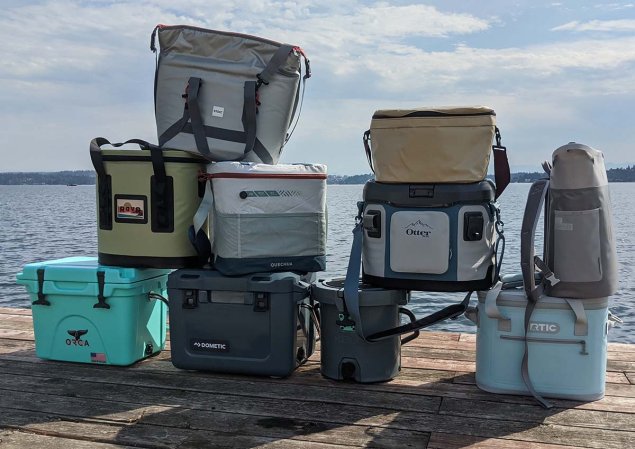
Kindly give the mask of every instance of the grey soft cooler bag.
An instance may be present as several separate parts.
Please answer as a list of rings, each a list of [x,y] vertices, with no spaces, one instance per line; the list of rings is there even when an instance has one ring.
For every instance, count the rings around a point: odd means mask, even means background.
[[[188,26],[172,26],[158,25],[152,33],[151,50],[156,51],[155,38],[157,34],[160,48],[155,78],[155,111],[159,144],[165,147],[199,153],[211,161],[243,160],[273,164],[277,163],[283,146],[288,138],[287,133],[298,104],[301,78],[305,80],[310,76],[309,63],[305,56],[306,71],[303,78],[301,72],[301,58],[304,54],[300,47],[242,34],[210,30]]]

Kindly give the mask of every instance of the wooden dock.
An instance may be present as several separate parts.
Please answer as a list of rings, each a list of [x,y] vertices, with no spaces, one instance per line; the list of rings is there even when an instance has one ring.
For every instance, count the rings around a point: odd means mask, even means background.
[[[610,344],[606,398],[590,403],[556,400],[554,410],[543,410],[531,398],[490,394],[480,391],[474,384],[475,335],[467,334],[424,332],[421,337],[403,348],[402,373],[392,382],[370,385],[335,382],[322,378],[319,371],[319,353],[289,378],[280,380],[265,378],[179,371],[170,364],[170,351],[127,368],[42,361],[35,357],[30,309],[0,308],[0,448],[93,449],[121,447],[166,448],[255,447],[288,448],[367,447],[404,448],[569,449],[576,447],[611,449],[635,449],[635,345]]]

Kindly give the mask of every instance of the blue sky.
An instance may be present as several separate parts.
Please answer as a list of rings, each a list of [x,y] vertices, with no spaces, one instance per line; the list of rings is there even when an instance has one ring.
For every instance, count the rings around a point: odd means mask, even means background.
[[[314,76],[309,80],[301,122],[284,152],[282,162],[323,162],[334,175],[368,172],[361,139],[375,109],[480,104],[494,107],[513,168],[539,170],[540,164],[556,147],[573,140],[601,149],[609,163],[635,162],[635,0],[618,2],[580,1],[395,1],[389,2],[353,1],[197,0],[187,1],[159,0],[43,1],[3,0],[0,16],[0,39],[3,43],[0,74],[0,171],[48,171],[91,168],[88,152],[89,139],[99,136],[120,140],[136,137],[156,141],[153,107],[154,56],[149,49],[149,36],[155,24],[190,24],[209,28],[247,33],[302,46],[311,59]]]

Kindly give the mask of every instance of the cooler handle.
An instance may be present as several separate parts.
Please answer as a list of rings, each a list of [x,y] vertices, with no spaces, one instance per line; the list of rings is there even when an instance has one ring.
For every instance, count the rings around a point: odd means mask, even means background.
[[[413,323],[416,321],[416,317],[413,312],[408,309],[404,307],[399,307],[399,314],[405,315],[409,318],[411,323]],[[401,338],[401,344],[403,345],[419,337],[420,333],[418,328],[412,332],[413,333],[405,337]]]
[[[500,338],[503,339],[508,340],[533,342],[538,343],[566,344],[580,344],[582,347],[580,354],[585,355],[589,355],[586,349],[586,340],[560,339],[554,339],[535,337],[515,336],[501,335]]]
[[[105,277],[105,271],[97,271],[98,291],[98,302],[92,306],[93,308],[97,308],[110,309],[110,305],[106,303],[106,299],[104,295]]]

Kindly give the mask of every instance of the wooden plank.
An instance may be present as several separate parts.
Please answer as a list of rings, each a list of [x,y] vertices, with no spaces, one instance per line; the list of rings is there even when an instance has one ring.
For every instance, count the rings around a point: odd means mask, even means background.
[[[462,434],[488,438],[507,438],[548,443],[555,443],[607,449],[621,449],[635,446],[634,433],[609,430],[514,421],[497,420],[416,412],[398,412],[372,407],[335,405],[326,403],[307,404],[303,401],[272,401],[268,403],[259,399],[234,397],[232,402],[227,402],[219,394],[209,395],[199,393],[194,397],[186,392],[147,389],[136,387],[126,391],[119,386],[112,385],[106,388],[79,382],[68,382],[65,378],[52,381],[38,382],[49,389],[49,394],[26,393],[22,391],[4,391],[0,398],[0,407],[26,410],[36,408],[43,413],[79,414],[83,410],[91,416],[106,420],[113,420],[112,406],[119,407],[117,413],[137,413],[137,419],[160,419],[154,425],[163,426],[167,415],[169,423],[177,416],[182,416],[187,426],[200,424],[206,427],[211,420],[205,418],[209,411],[278,418],[312,422],[380,427],[407,431],[452,433],[460,430]],[[168,407],[179,411],[165,412],[140,409],[138,404],[145,402],[149,406]],[[55,392],[60,388],[66,388],[67,395],[59,395]],[[125,398],[126,403],[117,403],[117,398]]]
[[[31,309],[29,308],[7,307],[0,307],[0,315],[16,315],[31,316]]]
[[[125,397],[132,388],[143,388],[148,395],[156,395],[156,391],[177,390],[183,397],[188,396],[196,403],[198,394],[216,394],[221,399],[230,402],[238,397],[244,398],[261,399],[266,403],[273,399],[281,402],[290,401],[301,401],[306,404],[315,403],[326,403],[347,406],[354,404],[362,404],[366,407],[376,407],[386,410],[425,412],[437,412],[441,398],[429,396],[421,396],[404,393],[375,391],[365,391],[361,398],[358,389],[331,389],[327,384],[315,385],[298,385],[282,381],[270,382],[264,389],[262,382],[254,382],[247,377],[232,379],[221,378],[204,374],[190,377],[186,380],[177,375],[147,373],[116,369],[104,370],[99,366],[85,366],[64,364],[56,366],[54,376],[74,383],[98,386],[116,391],[120,388]],[[4,365],[0,388],[5,390],[39,392],[43,394],[66,394],[68,390],[63,387],[59,387],[55,381],[49,380],[52,372],[46,365],[31,365],[31,371],[25,372],[24,365],[12,367]],[[42,386],[42,378],[54,385]]]
[[[29,341],[34,341],[34,335],[33,331],[25,330],[20,330],[0,329],[0,338],[4,338],[11,339]]]
[[[129,445],[134,447],[170,449],[219,447],[228,448],[236,448],[257,447],[287,449],[322,449],[328,447],[344,448],[357,447],[353,445],[313,442],[302,438],[290,439],[279,437],[268,437],[249,435],[248,428],[239,429],[233,428],[221,431],[162,425],[150,425],[146,423],[146,416],[155,416],[153,412],[162,416],[161,422],[170,423],[173,419],[184,425],[179,419],[179,410],[168,409],[138,412],[129,422],[118,422],[96,419],[78,419],[32,411],[26,412],[1,408],[0,424],[8,428],[19,429],[25,442],[18,439],[16,447],[25,448],[30,434],[53,436],[65,439],[66,446],[56,446],[60,449],[100,447],[91,445],[114,443],[118,445]],[[48,448],[50,446],[34,446]]]
[[[517,421],[528,423],[535,423],[554,424],[566,426],[618,430],[628,432],[632,432],[635,421],[635,416],[630,413],[608,412],[590,410],[553,408],[548,410],[543,408],[537,403],[531,405],[496,403],[490,401],[466,399],[444,398],[439,411],[440,414],[478,418],[490,420]]]
[[[607,390],[611,384],[622,384],[629,385],[630,383],[625,373],[623,372],[614,372],[610,371],[606,373]],[[456,372],[452,380],[456,383],[475,384],[475,372]]]
[[[528,442],[519,440],[508,439],[482,438],[467,436],[456,433],[451,434],[443,433],[432,433],[427,449],[579,449],[580,446],[568,446],[545,443]]]
[[[116,448],[133,449],[133,446],[126,446],[118,444],[100,443],[93,441],[84,441],[76,439],[61,438],[59,437],[8,429],[6,430],[0,430],[0,446],[4,449],[44,448],[49,449],[112,449]]]
[[[635,372],[629,372],[625,373],[626,376],[629,381],[629,383],[634,384],[635,384]]]

